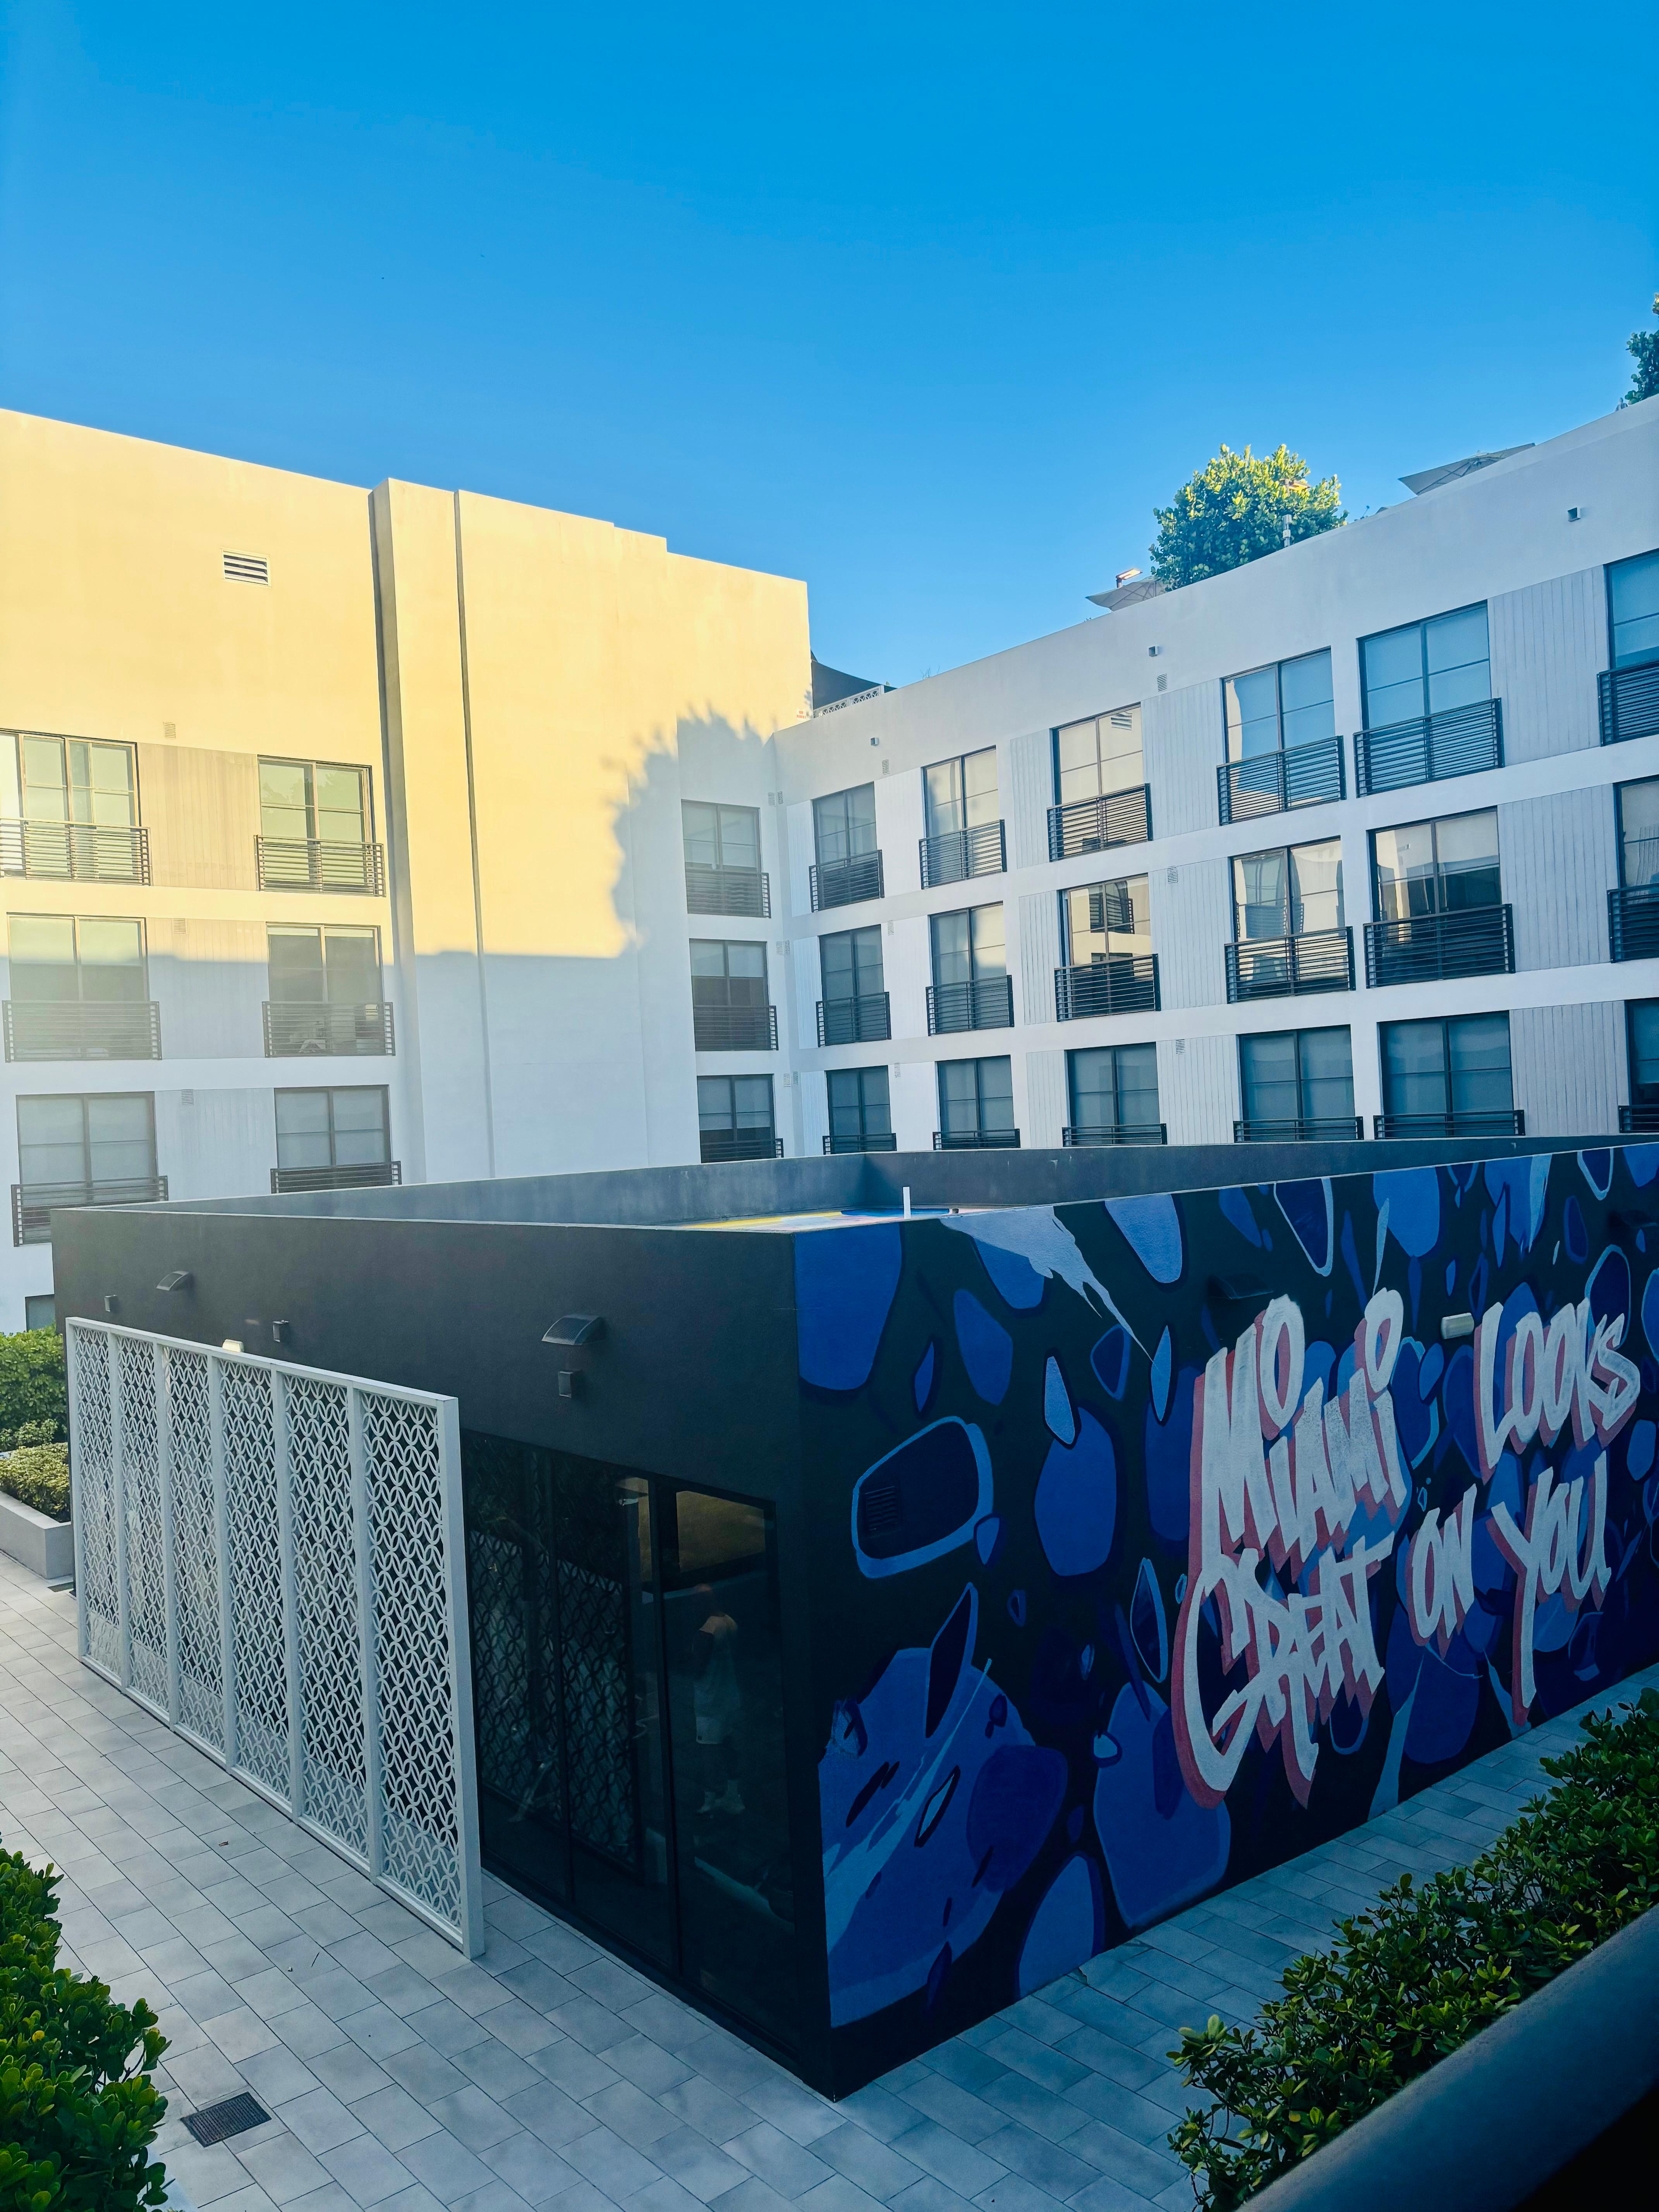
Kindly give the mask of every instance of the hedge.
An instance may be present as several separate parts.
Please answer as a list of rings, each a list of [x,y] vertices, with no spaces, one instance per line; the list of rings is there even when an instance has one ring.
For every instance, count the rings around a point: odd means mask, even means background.
[[[0,1450],[11,1449],[15,1443],[61,1440],[67,1437],[67,1389],[63,1342],[55,1330],[35,1330],[0,1336]],[[27,1425],[45,1433],[20,1437],[18,1431]]]
[[[1264,2005],[1257,2025],[1237,2030],[1212,2016],[1202,2030],[1186,2030],[1172,2057],[1214,2101],[1207,2112],[1192,2110],[1168,2140],[1192,2174],[1199,2203],[1224,2212],[1241,2204],[1659,1901],[1659,1693],[1649,1687],[1619,1716],[1587,1716],[1584,1743],[1541,1765],[1558,1783],[1471,1864],[1415,1886],[1407,1875],[1382,1893],[1371,1911],[1339,1922],[1334,1949],[1298,1958],[1283,1973],[1284,1997]]]
[[[0,1490],[61,1522],[70,1518],[70,1491],[67,1444],[39,1442],[0,1458]]]
[[[167,2106],[149,2076],[166,2046],[153,2012],[141,2001],[130,2007],[112,2003],[107,1986],[57,1966],[62,1932],[56,1914],[57,1874],[33,1870],[19,1854],[0,1852],[0,2212],[138,2212],[162,2205],[165,2170],[148,2155]]]

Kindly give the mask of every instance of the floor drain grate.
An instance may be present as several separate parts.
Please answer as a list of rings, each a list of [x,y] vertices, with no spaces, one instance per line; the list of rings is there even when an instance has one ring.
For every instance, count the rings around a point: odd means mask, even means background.
[[[243,2093],[185,2116],[185,2124],[200,2145],[214,2144],[265,2123],[270,2117],[251,2094]]]

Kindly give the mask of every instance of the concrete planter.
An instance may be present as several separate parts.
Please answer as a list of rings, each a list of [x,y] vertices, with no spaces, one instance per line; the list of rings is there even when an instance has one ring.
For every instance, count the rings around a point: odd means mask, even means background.
[[[74,1581],[74,1552],[72,1523],[57,1522],[7,1493],[0,1492],[0,1549],[19,1560],[25,1567],[53,1586],[64,1586]]]

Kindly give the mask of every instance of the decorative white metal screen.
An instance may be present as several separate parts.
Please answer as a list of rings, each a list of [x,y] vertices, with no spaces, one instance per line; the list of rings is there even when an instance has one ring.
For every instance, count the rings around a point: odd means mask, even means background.
[[[77,1319],[66,1323],[80,1656],[275,1803],[469,1953],[483,1948],[483,1925],[456,1400]]]

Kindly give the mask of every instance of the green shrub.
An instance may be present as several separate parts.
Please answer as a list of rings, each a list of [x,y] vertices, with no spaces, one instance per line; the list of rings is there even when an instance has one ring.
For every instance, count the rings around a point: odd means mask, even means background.
[[[61,1932],[55,1913],[56,1873],[33,1871],[19,1854],[0,1853],[0,2212],[136,2212],[162,2204],[165,2171],[147,2155],[166,2108],[149,2076],[165,2046],[153,2012],[141,2001],[130,2008],[112,2003],[107,1986],[57,1966]]]
[[[0,1489],[36,1510],[62,1522],[70,1516],[70,1488],[67,1444],[41,1442],[0,1458]]]
[[[1169,2140],[1194,2177],[1200,2203],[1223,2212],[1241,2204],[1659,1900],[1659,1693],[1650,1688],[1619,1717],[1588,1716],[1583,1744],[1541,1765],[1558,1782],[1473,1863],[1415,1887],[1408,1875],[1382,1893],[1372,1911],[1340,1922],[1333,1951],[1296,1960],[1283,1975],[1284,1997],[1264,2005],[1258,2025],[1237,2030],[1212,2017],[1203,2030],[1185,2030],[1176,2058],[1193,2085],[1215,2100],[1207,2113],[1192,2111]]]
[[[14,1443],[47,1442],[64,1439],[67,1434],[67,1389],[63,1342],[55,1330],[35,1330],[0,1336],[0,1449],[9,1449]],[[19,1433],[25,1427],[46,1432],[23,1436]]]

